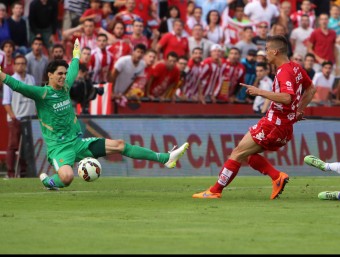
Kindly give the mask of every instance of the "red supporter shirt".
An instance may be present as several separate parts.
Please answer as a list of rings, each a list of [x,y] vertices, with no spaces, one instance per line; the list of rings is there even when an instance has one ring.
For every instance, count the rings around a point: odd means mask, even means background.
[[[163,95],[165,93],[169,86],[173,84],[178,82],[180,78],[180,72],[176,65],[172,70],[168,70],[165,63],[163,62],[159,62],[153,69],[151,72],[151,76],[155,77],[154,78],[152,83],[150,86],[150,93],[152,96],[159,97]]]
[[[153,4],[152,0],[136,0],[136,6],[134,10],[133,9],[133,13],[137,14],[139,16],[143,19],[144,26],[146,26],[149,18],[149,9],[152,4]]]
[[[310,86],[312,82],[304,69],[298,64],[294,62],[290,62],[282,65],[277,69],[277,72],[273,82],[273,92],[280,93],[287,93],[291,95],[291,103],[287,105],[282,104],[278,103],[272,101],[269,109],[266,114],[266,119],[271,122],[277,125],[293,125],[296,121],[296,113],[299,103],[301,99],[302,91]]]
[[[315,29],[311,34],[309,40],[312,44],[314,53],[320,57],[326,60],[333,61],[331,62],[335,63],[335,58],[334,47],[336,40],[336,33],[333,29],[328,29],[328,33],[327,35],[323,33],[321,29],[319,28],[320,29]]]
[[[94,20],[95,22],[95,26],[96,28],[100,28],[101,26],[101,21],[103,17],[103,13],[102,9],[95,10],[93,9],[87,9],[83,14],[81,17],[81,18],[90,16],[94,14],[96,14],[96,16]]]
[[[179,56],[186,56],[189,52],[189,48],[188,39],[185,37],[179,37],[174,34],[175,33],[169,32],[164,35],[160,40],[158,44],[160,44],[163,50],[163,58],[166,59],[169,52],[173,51],[174,52]]]
[[[111,45],[107,47],[107,49],[113,56],[113,63],[115,63],[120,57],[125,56],[131,54],[132,50],[132,48],[130,44],[120,39],[119,38],[116,42]]]

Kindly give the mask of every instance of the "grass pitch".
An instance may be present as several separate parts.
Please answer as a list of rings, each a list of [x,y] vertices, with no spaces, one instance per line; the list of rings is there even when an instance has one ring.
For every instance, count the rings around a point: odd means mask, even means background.
[[[22,179],[0,180],[0,254],[165,254],[313,254],[340,254],[340,248],[340,207],[340,201],[320,200],[316,196],[320,191],[340,190],[340,177],[290,177],[290,181],[279,199],[269,200],[272,188],[270,179],[263,176],[246,177],[238,176],[225,191],[221,199],[192,199],[191,195],[207,188],[216,181],[216,177],[126,178],[102,177],[96,181],[88,183],[76,177],[70,187],[56,191],[44,190],[38,178],[32,179]]]

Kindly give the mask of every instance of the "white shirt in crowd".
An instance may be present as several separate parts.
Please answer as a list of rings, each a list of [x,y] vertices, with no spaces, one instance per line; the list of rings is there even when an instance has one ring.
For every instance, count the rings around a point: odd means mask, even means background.
[[[120,72],[117,78],[116,79],[114,89],[114,94],[125,94],[127,90],[132,83],[136,78],[137,77],[143,73],[146,65],[143,59],[140,61],[136,67],[132,62],[132,58],[131,54],[126,56],[120,57],[114,66],[115,69]]]
[[[267,76],[266,76],[261,80],[259,82],[258,88],[264,90],[268,91],[272,91],[272,87],[273,81]],[[265,98],[261,96],[256,96],[253,103],[253,110],[256,112],[261,112],[261,109],[264,103],[266,98]]]

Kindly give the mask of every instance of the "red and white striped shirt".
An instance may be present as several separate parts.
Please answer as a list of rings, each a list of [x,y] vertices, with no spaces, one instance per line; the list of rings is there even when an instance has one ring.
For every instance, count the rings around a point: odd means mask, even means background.
[[[90,64],[90,68],[89,70],[93,72],[92,79],[93,82],[98,83],[106,82],[108,79],[108,75],[111,70],[112,70],[113,64],[113,57],[111,53],[105,49],[103,50],[97,47],[92,51],[91,55]]]
[[[266,114],[267,120],[278,125],[293,125],[296,121],[296,113],[301,97],[303,90],[307,88],[312,85],[312,82],[304,69],[298,64],[294,62],[290,62],[282,65],[278,68],[276,75],[273,82],[273,92],[280,93],[287,93],[291,95],[291,104],[286,105],[272,101],[269,109]]]
[[[218,63],[214,62],[212,58],[208,56],[201,64],[200,75],[199,80],[201,81],[202,95],[205,96],[209,96],[213,95],[216,96],[219,92],[221,86],[223,74],[223,71],[225,67],[225,63],[224,62]]]
[[[187,72],[184,85],[181,88],[181,95],[185,95],[188,99],[199,96],[198,95],[198,84],[200,76],[200,62],[198,63],[196,63],[192,60],[194,59],[190,59],[187,66],[188,66],[188,72]]]

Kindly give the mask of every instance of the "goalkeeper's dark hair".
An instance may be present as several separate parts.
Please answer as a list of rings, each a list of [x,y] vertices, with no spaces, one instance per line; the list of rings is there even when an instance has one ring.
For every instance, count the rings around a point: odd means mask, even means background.
[[[50,71],[50,73],[54,73],[60,65],[61,66],[62,66],[66,68],[67,70],[69,66],[68,64],[65,60],[61,60],[57,59],[59,60],[54,60],[49,63],[46,69],[46,76]]]
[[[274,36],[268,36],[266,42],[270,42],[272,43],[274,48],[277,48],[274,50],[277,50],[282,54],[288,55],[288,41],[285,36],[280,35],[276,35]]]

